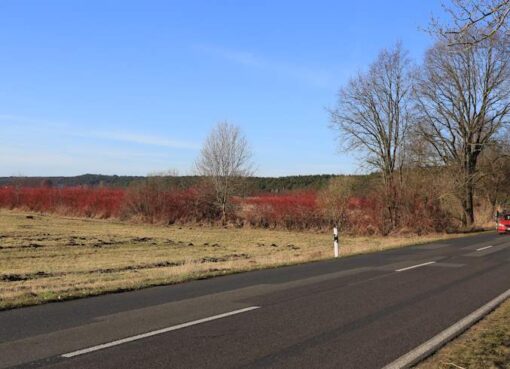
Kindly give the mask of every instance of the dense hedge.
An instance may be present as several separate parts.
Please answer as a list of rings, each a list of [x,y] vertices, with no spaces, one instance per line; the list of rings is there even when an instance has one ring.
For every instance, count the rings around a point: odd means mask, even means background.
[[[120,189],[106,188],[87,188],[83,187],[53,188],[37,187],[39,188],[25,187],[21,188],[11,187],[4,187],[0,189],[0,207],[11,209],[24,209],[39,212],[50,212],[68,215],[103,218],[116,217],[120,216],[123,206],[125,198],[125,191]]]
[[[112,217],[143,222],[165,224],[188,223],[212,224],[221,222],[221,213],[215,203],[214,191],[204,183],[188,188],[173,188],[158,180],[153,179],[140,182],[127,188],[71,187],[60,188],[50,187],[16,187],[10,186],[0,187],[0,207],[87,217],[108,218]],[[265,193],[251,196],[235,197],[229,209],[229,223],[240,226],[301,230],[308,229],[327,229],[339,221],[343,232],[354,234],[385,234],[385,208],[375,188],[370,192],[364,187],[365,196],[359,196],[360,191],[355,189],[356,195],[350,195],[343,201],[328,201],[339,191],[336,187],[333,192],[310,190],[287,191],[282,193]],[[399,229],[393,231],[420,233],[445,230],[452,226],[451,218],[441,207],[438,201],[418,193],[403,194],[400,224]],[[336,219],[331,214],[340,214]]]

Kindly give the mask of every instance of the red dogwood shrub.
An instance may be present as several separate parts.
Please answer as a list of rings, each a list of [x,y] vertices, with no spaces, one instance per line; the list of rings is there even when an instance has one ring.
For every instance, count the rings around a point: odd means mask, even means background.
[[[93,217],[106,218],[119,216],[124,198],[124,189],[102,188],[72,187],[62,188],[40,187],[33,188],[31,187],[4,187],[0,189],[0,207],[12,209],[16,208],[39,212],[52,212],[67,215]]]
[[[241,210],[239,215],[249,224],[253,226],[276,228],[281,227],[291,229],[320,228],[324,223],[317,205],[317,199],[316,192],[312,191],[300,191],[298,192],[291,192],[279,195],[267,194],[246,198],[241,201]]]
[[[138,218],[142,221],[152,223],[163,223],[168,224],[192,222],[213,222],[220,218],[219,209],[214,205],[214,195],[209,187],[203,186],[194,187],[185,189],[169,188],[157,180],[153,180],[149,179],[128,189],[123,206],[122,215],[123,218]]]
[[[110,188],[76,187],[55,188],[50,186],[32,187],[0,187],[0,207],[3,208],[55,213],[66,215],[104,218],[115,217],[153,223],[173,224],[178,223],[215,223],[221,220],[221,212],[216,203],[213,189],[205,183],[189,188],[170,187],[160,180],[149,178],[126,189]],[[337,191],[292,191],[281,194],[263,194],[242,198],[233,198],[229,221],[238,225],[247,225],[255,227],[291,229],[295,230],[314,229],[329,229],[335,224],[340,224],[342,232],[356,235],[385,234],[385,208],[383,200],[375,190],[362,197],[350,192],[336,202],[334,197]],[[406,191],[401,195],[399,227],[392,232],[426,233],[435,231],[440,232],[451,226],[451,220],[437,198],[421,192]]]

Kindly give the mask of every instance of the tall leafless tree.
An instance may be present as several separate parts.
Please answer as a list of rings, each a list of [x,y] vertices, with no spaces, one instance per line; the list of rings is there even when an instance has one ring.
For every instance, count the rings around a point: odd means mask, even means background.
[[[330,110],[330,116],[333,128],[338,129],[342,148],[346,150],[357,150],[365,154],[365,162],[382,174],[386,192],[387,207],[391,227],[396,226],[398,221],[398,204],[397,200],[399,181],[397,174],[401,171],[404,160],[405,142],[408,129],[413,121],[411,105],[413,73],[411,63],[407,53],[399,43],[393,49],[381,51],[377,58],[366,73],[360,73],[340,90],[337,108]]]
[[[451,0],[443,5],[450,18],[449,24],[444,25],[437,21],[433,21],[432,28],[447,38],[451,44],[473,45],[483,41],[494,36],[502,31],[507,32],[510,15],[510,0]]]
[[[446,40],[441,41],[428,51],[422,72],[416,87],[417,106],[420,117],[419,131],[423,139],[429,144],[436,159],[457,174],[459,195],[464,213],[462,219],[464,226],[471,226],[474,221],[474,196],[478,175],[478,163],[480,155],[509,121],[510,103],[510,63],[508,47],[502,38],[494,37],[482,41],[468,48],[459,44],[453,45]]]
[[[227,208],[241,181],[246,177],[252,175],[251,152],[246,138],[242,133],[239,127],[233,125],[227,122],[221,122],[215,126],[208,136],[202,147],[200,155],[196,163],[197,172],[211,181],[215,189],[217,202],[221,209],[222,215],[222,221],[225,222],[227,215]]]
[[[491,207],[490,213],[493,217],[498,206],[507,206],[508,196],[510,188],[510,144],[507,136],[502,139],[491,143],[481,156],[480,161],[480,192],[484,195]]]

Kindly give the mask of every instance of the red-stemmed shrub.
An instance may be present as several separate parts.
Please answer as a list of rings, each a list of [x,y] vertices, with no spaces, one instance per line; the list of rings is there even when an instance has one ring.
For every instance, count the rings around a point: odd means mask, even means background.
[[[123,207],[122,218],[137,218],[143,222],[172,224],[177,223],[200,222],[206,222],[210,223],[218,220],[220,216],[219,210],[214,204],[214,195],[211,189],[207,186],[203,185],[186,189],[169,188],[156,178],[147,180],[137,184],[128,189]]]
[[[0,189],[0,207],[14,209],[14,208],[38,212],[58,213],[65,215],[106,218],[119,216],[124,199],[124,189],[102,188],[72,187],[62,188],[40,187],[33,188],[31,187],[4,187]]]
[[[241,201],[242,206],[239,216],[243,218],[247,223],[253,226],[271,228],[303,229],[310,228],[321,228],[324,224],[324,220],[321,216],[318,208],[316,192],[311,191],[298,191],[278,195],[270,194],[265,194],[246,198]]]
[[[55,188],[48,184],[38,187],[0,187],[0,208],[19,209],[31,211],[76,216],[107,218],[113,217],[144,222],[165,224],[204,223],[220,223],[222,213],[216,203],[214,190],[205,182],[190,188],[171,187],[159,178],[149,178],[133,185],[126,189],[94,187],[75,187]],[[326,230],[337,224],[341,227],[341,232],[354,235],[388,234],[385,228],[385,217],[386,211],[384,201],[375,187],[358,197],[359,191],[349,182],[343,181],[332,185],[322,191],[291,191],[280,194],[262,194],[242,198],[238,197],[233,199],[228,221],[239,226],[247,225],[252,227],[275,228],[294,230],[317,229]],[[437,196],[425,186],[416,186],[411,188],[405,188],[399,195],[399,211],[398,228],[390,231],[394,233],[415,233],[440,232],[452,227],[452,220]]]

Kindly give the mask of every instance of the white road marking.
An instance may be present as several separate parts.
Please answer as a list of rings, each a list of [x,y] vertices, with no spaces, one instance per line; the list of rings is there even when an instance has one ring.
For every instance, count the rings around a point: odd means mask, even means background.
[[[491,245],[490,246],[482,247],[475,250],[477,251],[482,251],[493,247],[493,245]]]
[[[410,368],[436,351],[450,341],[462,333],[500,305],[502,303],[510,297],[510,289],[509,289],[483,306],[432,338],[391,363],[383,367],[383,369],[393,369]]]
[[[71,358],[80,355],[112,347],[142,339],[161,334],[181,329],[195,325],[219,319],[251,311],[260,308],[260,306],[253,306],[245,308],[221,314],[201,319],[184,323],[177,325],[141,334],[110,342],[87,348],[64,354],[60,355],[65,358]]]
[[[432,262],[428,262],[404,268],[395,270],[396,272],[400,272],[408,270],[417,268],[428,265],[436,263],[435,261],[430,261]]]

